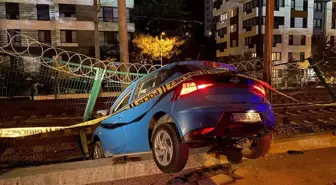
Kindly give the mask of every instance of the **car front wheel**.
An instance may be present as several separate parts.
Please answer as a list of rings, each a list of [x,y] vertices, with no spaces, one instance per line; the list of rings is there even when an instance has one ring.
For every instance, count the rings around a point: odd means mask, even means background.
[[[172,124],[163,124],[157,127],[154,132],[152,144],[152,151],[154,160],[156,164],[161,171],[165,173],[173,173],[181,171],[185,166],[187,162],[189,153],[189,148],[187,144],[182,143],[180,138],[176,130]]]
[[[104,154],[102,146],[100,141],[96,141],[94,144],[93,151],[93,159],[97,159],[104,158]]]

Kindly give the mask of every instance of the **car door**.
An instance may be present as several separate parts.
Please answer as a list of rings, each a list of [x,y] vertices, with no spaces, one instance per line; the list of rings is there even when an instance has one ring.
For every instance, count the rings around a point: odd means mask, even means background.
[[[117,154],[121,154],[125,153],[127,144],[127,140],[125,130],[125,125],[122,119],[123,115],[123,112],[113,115],[113,112],[115,112],[127,105],[130,101],[132,92],[133,92],[134,86],[131,86],[125,90],[118,98],[113,105],[111,109],[112,116],[105,120],[100,124],[103,129],[99,136],[102,142],[105,152],[110,153]]]
[[[148,142],[148,129],[150,118],[146,117],[146,114],[153,106],[156,103],[160,96],[159,96],[130,109],[124,112],[123,120],[130,123],[125,126],[125,128],[127,139],[127,153],[145,152],[150,150]],[[134,91],[132,97],[133,101],[138,98],[144,95],[153,90],[161,85],[163,79],[157,77],[162,77],[162,71],[152,74],[142,79],[137,83]]]

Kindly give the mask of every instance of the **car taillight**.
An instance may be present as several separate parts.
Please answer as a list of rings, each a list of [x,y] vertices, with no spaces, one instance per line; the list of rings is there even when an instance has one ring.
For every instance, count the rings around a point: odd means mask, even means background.
[[[266,92],[264,88],[260,85],[254,85],[252,86],[253,90],[254,90],[258,93],[262,95],[262,96],[266,96]]]
[[[213,62],[207,61],[208,62],[204,62],[203,65],[208,66],[216,67],[219,68],[220,66],[221,65],[217,62]]]
[[[192,131],[191,134],[191,136],[200,135],[205,135],[209,133],[215,129],[215,127],[210,127],[208,128],[204,128]]]
[[[182,89],[180,93],[180,95],[185,95],[200,89],[204,89],[210,86],[212,86],[212,84],[197,84],[194,82],[189,82],[187,83],[183,83],[182,85]]]

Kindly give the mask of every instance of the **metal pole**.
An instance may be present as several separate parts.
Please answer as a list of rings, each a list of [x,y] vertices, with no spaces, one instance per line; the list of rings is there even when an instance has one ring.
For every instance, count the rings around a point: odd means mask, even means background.
[[[162,44],[161,46],[162,42],[162,32],[160,35],[160,54],[161,68],[162,66]]]
[[[118,0],[118,10],[119,28],[119,40],[120,54],[120,58],[121,62],[127,65],[129,63],[128,38],[127,26],[126,9],[126,0]]]
[[[100,51],[99,34],[99,27],[98,29],[99,20],[98,18],[100,10],[100,0],[94,0],[94,5],[93,3],[94,7],[95,14],[94,21],[94,37],[95,53],[95,57],[96,59],[100,59]]]
[[[270,84],[271,86],[271,70],[272,54],[273,36],[274,16],[274,0],[270,0],[266,1],[266,18],[265,29],[265,33],[264,42],[265,40],[264,47],[264,70],[263,77],[264,81]],[[271,101],[271,94],[269,90],[268,91],[267,96],[269,101]]]

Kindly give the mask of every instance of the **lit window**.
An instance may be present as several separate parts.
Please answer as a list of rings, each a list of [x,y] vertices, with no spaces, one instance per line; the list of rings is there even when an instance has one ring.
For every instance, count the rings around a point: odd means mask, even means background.
[[[237,24],[233,25],[231,25],[230,28],[230,32],[232,33],[237,31]]]
[[[223,13],[225,14],[220,15],[220,23],[223,24],[226,19],[227,21],[227,13]]]
[[[272,61],[281,61],[281,53],[279,52],[273,52],[272,55]]]

